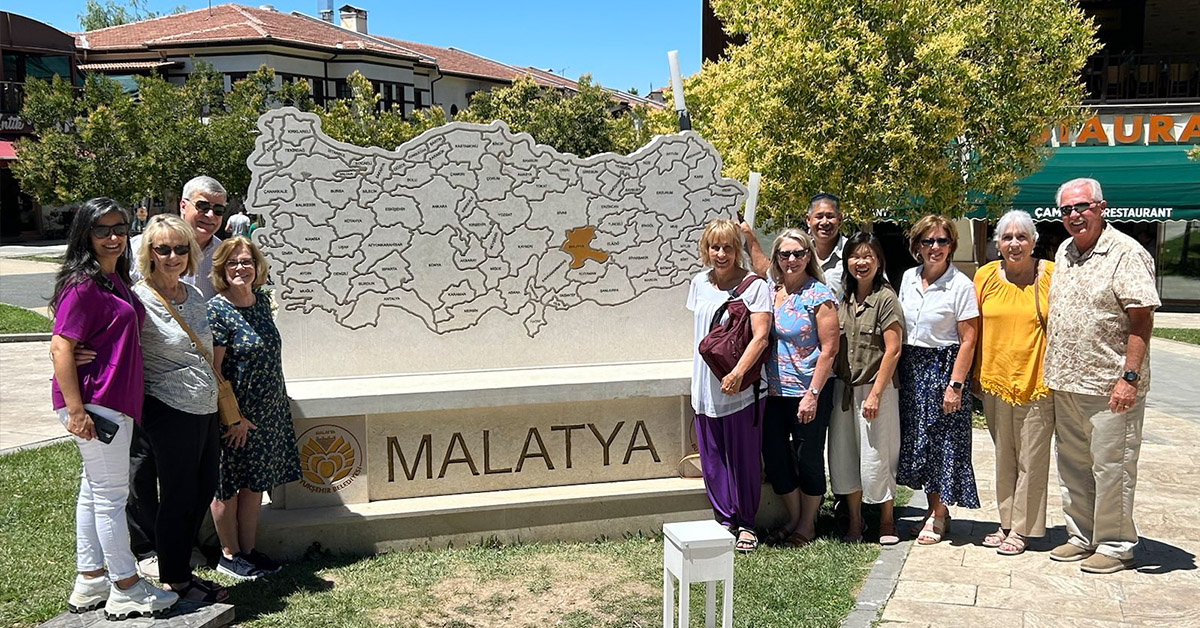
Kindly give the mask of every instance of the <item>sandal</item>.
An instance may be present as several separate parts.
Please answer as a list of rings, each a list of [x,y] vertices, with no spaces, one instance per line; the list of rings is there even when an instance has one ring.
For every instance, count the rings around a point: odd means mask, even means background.
[[[756,534],[751,528],[739,528],[737,541],[734,548],[741,553],[749,553],[754,551],[758,547],[759,541]],[[748,538],[742,535],[749,535]]]
[[[900,540],[896,533],[896,532],[894,523],[889,525],[880,525],[880,530],[879,543],[884,546],[897,545],[900,541]]]
[[[1015,556],[1023,553],[1026,549],[1026,538],[1015,532],[1011,532],[1004,540],[1000,546],[996,550],[998,554],[1008,556]]]
[[[797,531],[796,532],[792,532],[782,544],[785,547],[796,549],[801,548],[812,542],[811,538],[804,535]]]
[[[205,580],[194,576],[188,585],[182,589],[173,591],[179,595],[179,599],[200,602],[205,604],[224,602],[229,596],[228,590],[214,582]]]
[[[982,544],[984,547],[991,548],[998,548],[1005,540],[1008,534],[1001,528],[1000,528],[984,537]]]
[[[772,546],[778,545],[784,542],[792,533],[786,525],[782,525],[772,531],[762,538],[762,542]]]
[[[948,527],[950,518],[949,513],[944,517],[931,517],[927,522],[926,526],[922,529],[917,538],[917,542],[922,545],[931,545],[939,543],[942,539]]]

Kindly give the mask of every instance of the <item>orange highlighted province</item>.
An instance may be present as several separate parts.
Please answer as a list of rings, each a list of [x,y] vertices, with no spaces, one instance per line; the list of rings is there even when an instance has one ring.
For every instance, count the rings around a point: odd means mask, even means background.
[[[589,258],[601,263],[606,262],[609,256],[606,252],[591,248],[590,243],[594,237],[596,226],[583,226],[568,231],[566,240],[560,248],[572,256],[571,269],[580,269]]]

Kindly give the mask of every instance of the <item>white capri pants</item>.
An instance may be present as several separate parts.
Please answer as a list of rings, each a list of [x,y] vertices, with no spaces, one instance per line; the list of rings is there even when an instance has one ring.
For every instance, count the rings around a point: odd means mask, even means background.
[[[836,395],[828,433],[828,451],[831,488],[834,494],[845,495],[861,490],[863,503],[876,504],[895,499],[900,442],[898,390],[890,382],[881,395],[878,416],[870,421],[863,417],[862,407],[874,384],[870,383],[853,387],[853,402],[850,411],[842,410],[842,394]],[[839,381],[839,387],[847,385]]]

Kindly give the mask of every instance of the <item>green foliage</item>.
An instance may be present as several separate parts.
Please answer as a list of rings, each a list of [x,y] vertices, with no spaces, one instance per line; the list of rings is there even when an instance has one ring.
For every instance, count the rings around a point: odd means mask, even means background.
[[[1200,146],[1195,146],[1190,149],[1188,153],[1189,158],[1193,160],[1200,161]]]
[[[746,36],[746,44],[730,47],[719,63],[706,63],[700,73],[685,81],[689,111],[695,128],[721,151],[727,176],[745,179],[750,169],[763,172],[759,214],[768,227],[798,223],[810,196],[820,191],[834,192],[843,198],[849,219],[860,222],[880,208],[901,216],[931,211],[961,216],[977,200],[996,212],[1014,193],[1013,183],[1036,168],[1043,154],[1033,139],[1049,125],[1079,121],[1084,90],[1078,72],[1097,45],[1092,36],[1095,28],[1074,4],[1060,0],[930,0],[916,3],[890,0],[712,0],[713,7],[730,34]]]
[[[0,334],[19,333],[49,333],[52,329],[52,323],[48,318],[36,312],[19,307],[0,303]]]
[[[106,0],[102,3],[96,0],[87,0],[83,12],[77,15],[83,31],[90,31],[161,16],[165,14],[147,9],[148,0],[127,0],[126,5],[119,4],[114,0]],[[180,13],[187,10],[186,5],[178,5],[170,13]]]

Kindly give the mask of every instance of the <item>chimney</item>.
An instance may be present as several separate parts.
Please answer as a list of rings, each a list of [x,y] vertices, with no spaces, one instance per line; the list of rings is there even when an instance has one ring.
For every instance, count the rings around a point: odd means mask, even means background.
[[[342,27],[363,34],[367,34],[367,11],[350,5],[343,5],[340,9],[340,19]]]
[[[333,24],[333,7],[332,0],[318,0],[318,14],[321,20]]]

